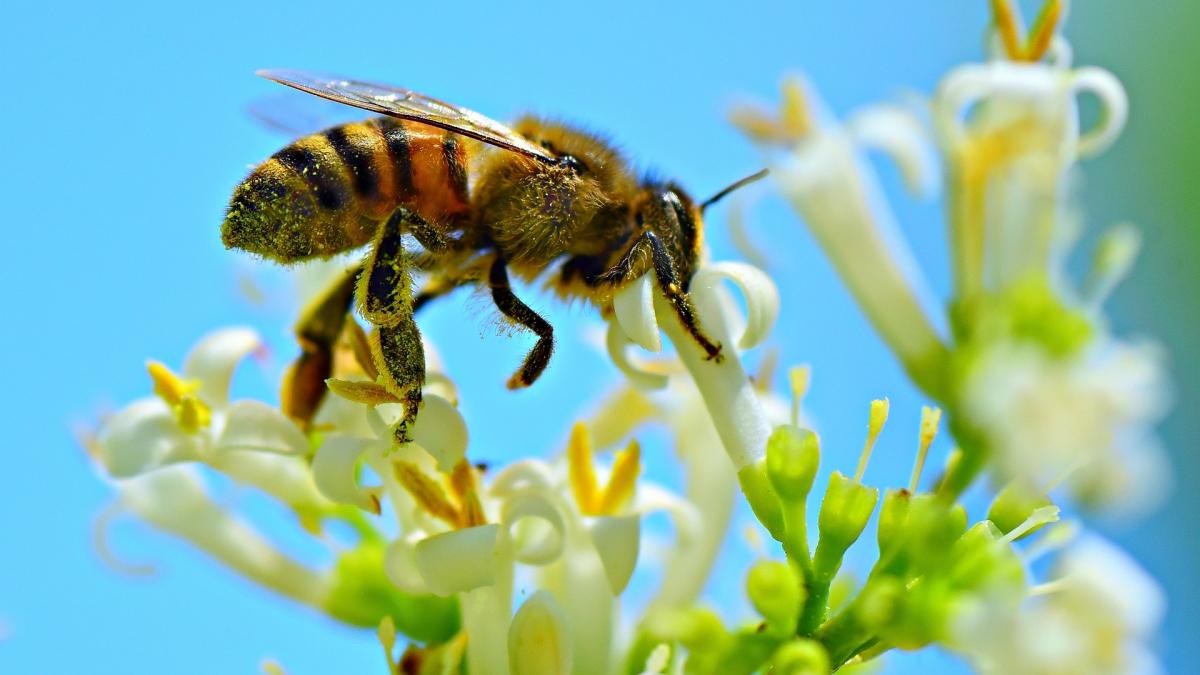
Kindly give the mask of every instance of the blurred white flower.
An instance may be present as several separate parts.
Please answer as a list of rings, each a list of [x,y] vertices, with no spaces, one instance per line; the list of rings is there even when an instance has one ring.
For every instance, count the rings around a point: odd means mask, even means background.
[[[1160,352],[1151,346],[1111,342],[1090,347],[1084,353],[1064,359],[1050,357],[1037,344],[1005,342],[988,347],[966,379],[962,409],[985,436],[1000,471],[1046,490],[1065,480],[1077,496],[1090,502],[1122,504],[1125,508],[1148,507],[1163,494],[1164,461],[1150,429],[1164,413],[1165,397]]]

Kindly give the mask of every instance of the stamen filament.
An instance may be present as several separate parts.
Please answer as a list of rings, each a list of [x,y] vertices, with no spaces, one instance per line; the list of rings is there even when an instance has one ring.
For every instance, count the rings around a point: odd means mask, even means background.
[[[915,493],[922,473],[929,449],[938,432],[942,412],[940,408],[931,408],[925,405],[922,409],[918,452],[909,486],[909,491]]]
[[[792,398],[791,420],[792,426],[799,426],[801,404],[807,393],[811,382],[811,367],[806,364],[789,369],[788,375]]]
[[[885,398],[872,401],[870,409],[868,433],[855,475],[854,482],[861,482],[878,436],[887,420],[890,406],[889,399]]]

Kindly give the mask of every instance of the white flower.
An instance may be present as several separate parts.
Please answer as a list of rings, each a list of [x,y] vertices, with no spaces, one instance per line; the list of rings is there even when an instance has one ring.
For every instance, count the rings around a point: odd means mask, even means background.
[[[229,401],[229,387],[234,369],[243,358],[262,346],[259,337],[250,329],[232,328],[213,332],[199,341],[186,358],[180,376],[159,362],[150,362],[148,367],[156,396],[136,401],[107,419],[97,434],[96,457],[109,476],[118,480],[128,479],[181,462],[203,462],[238,481],[257,487],[295,508],[326,503],[314,489],[303,458],[310,448],[305,436],[294,423],[273,407],[254,400]]]
[[[989,346],[966,379],[962,406],[967,418],[983,432],[997,464],[1010,477],[1018,477],[1046,490],[1065,478],[1077,496],[1096,502],[1120,502],[1124,505],[1146,507],[1163,494],[1163,459],[1150,429],[1163,413],[1165,393],[1159,350],[1147,345],[1134,345],[1102,340],[1075,356],[1064,359],[1051,357],[1035,344],[1004,342]]]
[[[975,603],[964,607],[955,622],[959,649],[963,650],[982,671],[990,673],[1027,673],[1034,675],[1151,675],[1162,670],[1145,644],[1162,619],[1165,603],[1164,593],[1157,583],[1122,551],[1097,537],[1085,537],[1063,553],[1055,570],[1058,577],[1045,592],[1036,593],[1021,604],[1002,601]]]

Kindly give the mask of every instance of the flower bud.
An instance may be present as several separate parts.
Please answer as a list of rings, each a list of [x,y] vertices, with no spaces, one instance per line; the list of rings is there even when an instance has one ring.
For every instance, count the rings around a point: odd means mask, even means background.
[[[1001,490],[990,506],[987,517],[1003,534],[1007,534],[1022,524],[1039,508],[1053,505],[1052,501],[1045,495],[1020,482],[1014,481]],[[1022,538],[1041,528],[1041,523],[1018,537]]]
[[[774,491],[768,476],[766,457],[741,468],[737,473],[738,481],[754,515],[775,539],[782,540],[784,529],[783,516],[778,495]]]
[[[839,567],[845,551],[858,539],[870,518],[878,499],[879,491],[874,488],[869,488],[835,471],[832,475],[819,513],[818,526],[820,535],[814,561],[814,570],[818,578],[831,579]]]
[[[803,592],[795,571],[786,562],[774,561],[761,561],[749,570],[746,581],[746,590],[752,604],[759,613],[767,622],[769,631],[783,635],[794,635]]]
[[[378,542],[362,542],[355,548],[342,553],[334,566],[331,592],[325,602],[324,608],[332,617],[356,626],[377,627],[384,616],[392,617],[398,631],[418,642],[441,642],[453,636],[459,630],[459,607],[456,599],[425,595],[413,595],[400,590],[387,578],[384,567],[384,546]]]
[[[781,500],[793,502],[805,500],[812,487],[819,463],[820,456],[819,441],[814,432],[789,425],[781,425],[774,430],[767,443],[766,460],[767,474],[773,487]]]
[[[913,495],[910,491],[903,489],[890,489],[885,492],[881,507],[877,530],[877,539],[881,556],[890,551],[907,519],[909,507]]]
[[[828,675],[831,671],[829,655],[823,646],[815,640],[801,638],[786,643],[777,650],[772,658],[772,672],[778,675]]]

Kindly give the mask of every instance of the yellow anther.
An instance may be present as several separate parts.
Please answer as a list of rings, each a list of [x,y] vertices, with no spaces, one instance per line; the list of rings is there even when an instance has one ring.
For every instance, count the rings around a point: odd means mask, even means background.
[[[189,433],[194,433],[200,429],[208,426],[211,421],[211,411],[205,404],[192,394],[186,394],[182,398],[177,409],[177,418],[182,428]]]
[[[387,403],[397,403],[401,401],[386,390],[383,386],[371,381],[353,381],[329,378],[326,383],[330,391],[339,396],[348,400],[370,406],[374,406]]]
[[[470,527],[487,523],[478,494],[477,476],[474,467],[464,458],[456,464],[450,475],[450,486],[461,507],[459,511],[460,527]]]
[[[882,399],[873,400],[870,407],[868,430],[867,436],[857,469],[854,480],[860,483],[864,474],[876,441],[888,417],[890,404],[886,397]]]
[[[581,422],[577,422],[572,428],[567,449],[568,477],[572,492],[581,511],[586,514],[594,514],[599,503],[599,488],[593,465],[593,453],[590,434],[586,426]]]
[[[416,464],[405,461],[397,461],[394,465],[394,473],[396,478],[414,499],[419,507],[427,513],[445,522],[453,527],[457,527],[461,521],[459,509],[451,503],[442,487],[438,483],[426,476]]]
[[[800,410],[803,400],[806,396],[811,382],[811,368],[807,363],[789,369],[788,377],[792,398],[791,421],[794,426],[799,426]]]
[[[188,383],[183,380],[165,365],[157,361],[147,361],[147,368],[154,385],[153,392],[171,406],[176,406],[180,404],[184,395],[192,393],[196,388],[194,384]]]
[[[394,656],[395,647],[397,639],[397,630],[393,619],[391,615],[385,615],[381,620],[377,630],[377,637],[381,646],[384,651],[386,660],[388,664],[388,673],[400,673],[399,666],[396,662]]]
[[[782,82],[781,90],[782,98],[780,116],[780,125],[789,138],[794,141],[798,141],[808,135],[812,129],[812,123],[809,107],[802,82],[798,78],[790,77]]]
[[[625,451],[617,454],[609,481],[605,488],[599,504],[599,515],[608,515],[615,514],[631,500],[635,492],[637,479],[641,472],[640,457],[640,444],[635,440],[631,440]]]
[[[996,29],[1009,59],[1014,61],[1037,62],[1043,57],[1051,45],[1056,30],[1062,18],[1063,4],[1062,0],[1046,0],[1036,20],[1022,42],[1021,36],[1022,30],[1020,17],[1009,0],[992,0],[991,5]]]
[[[924,406],[922,410],[922,417],[920,427],[918,452],[909,487],[909,492],[915,492],[924,466],[929,449],[938,432],[942,413],[941,409]]]
[[[146,366],[154,384],[153,391],[160,398],[173,410],[180,425],[186,432],[193,433],[211,424],[211,409],[193,393],[199,387],[196,383],[185,381],[161,362],[149,361]]]
[[[347,322],[346,333],[357,367],[368,377],[373,380],[378,379],[378,371],[371,355],[368,337],[361,326],[357,321],[352,320]]]

